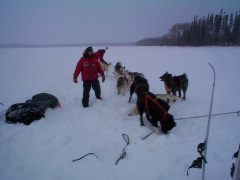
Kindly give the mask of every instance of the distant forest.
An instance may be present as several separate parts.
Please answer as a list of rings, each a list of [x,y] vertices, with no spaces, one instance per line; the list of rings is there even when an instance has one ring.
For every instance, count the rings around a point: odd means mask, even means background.
[[[215,15],[211,14],[198,20],[198,16],[195,16],[193,21],[190,23],[176,24],[170,29],[169,34],[164,35],[163,37],[157,38],[149,38],[141,40],[136,43],[137,46],[240,46],[240,11],[234,14],[232,13],[229,15],[222,11],[221,9],[220,14]]]

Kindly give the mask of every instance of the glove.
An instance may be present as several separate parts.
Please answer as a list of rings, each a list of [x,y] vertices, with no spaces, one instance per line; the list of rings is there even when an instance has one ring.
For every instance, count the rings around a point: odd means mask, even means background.
[[[78,82],[76,78],[73,78],[73,82],[75,83],[79,83]]]
[[[105,76],[102,76],[102,82],[106,81],[105,80]]]

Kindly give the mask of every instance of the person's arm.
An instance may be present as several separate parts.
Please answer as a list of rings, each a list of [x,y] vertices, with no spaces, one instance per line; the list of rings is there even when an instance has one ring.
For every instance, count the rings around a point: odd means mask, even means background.
[[[73,75],[73,81],[76,83],[78,83],[77,79],[79,75],[82,70],[82,65],[81,58],[77,64],[75,71]]]
[[[105,60],[103,58],[105,51],[106,50],[102,50],[103,51],[103,54],[99,52],[102,51],[100,50],[99,50],[95,53],[95,57],[96,55],[100,61],[106,64],[107,64]]]

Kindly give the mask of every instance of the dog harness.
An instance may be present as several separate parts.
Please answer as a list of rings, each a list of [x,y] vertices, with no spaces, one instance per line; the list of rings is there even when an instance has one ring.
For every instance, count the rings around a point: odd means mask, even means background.
[[[156,97],[155,99],[148,94],[147,93],[145,100],[145,104],[147,113],[150,115],[148,107],[148,103],[147,102],[149,98],[152,102],[153,102],[163,111],[164,115],[162,119],[162,121],[167,117],[165,116],[169,113],[166,111],[165,110],[157,101],[158,98]]]

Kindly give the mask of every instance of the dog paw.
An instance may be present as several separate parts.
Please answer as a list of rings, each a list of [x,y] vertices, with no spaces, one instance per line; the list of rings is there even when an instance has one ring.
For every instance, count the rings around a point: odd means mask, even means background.
[[[154,131],[157,135],[160,135],[161,133],[160,129],[157,127],[152,126]]]

